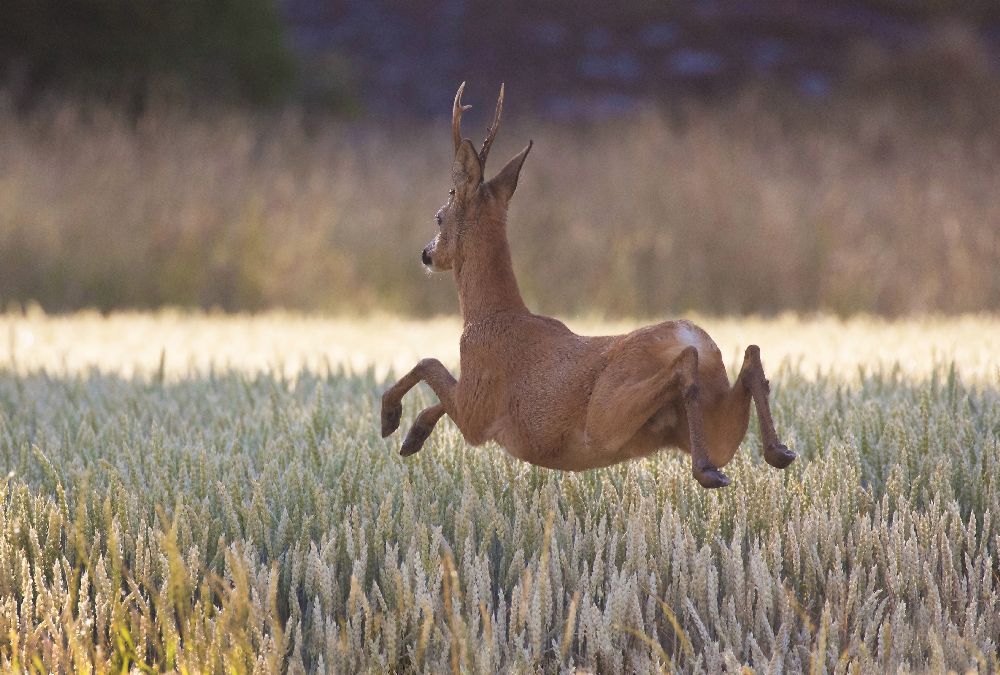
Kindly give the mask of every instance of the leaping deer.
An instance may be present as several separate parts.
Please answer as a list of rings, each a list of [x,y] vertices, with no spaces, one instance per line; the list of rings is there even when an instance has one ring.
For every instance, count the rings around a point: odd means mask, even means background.
[[[531,313],[523,302],[513,270],[506,232],[507,210],[532,141],[493,178],[484,182],[485,163],[499,126],[504,92],[502,84],[495,112],[480,152],[461,133],[463,82],[453,104],[452,129],[455,153],[449,199],[436,215],[439,231],[422,252],[422,262],[434,271],[453,271],[464,326],[460,344],[461,380],[457,380],[437,359],[424,359],[383,394],[381,402],[381,435],[386,438],[400,426],[403,396],[422,379],[430,385],[440,402],[419,412],[399,451],[405,456],[418,452],[444,413],[456,423],[465,440],[475,447],[493,439],[518,459],[547,468],[582,471],[645,456],[670,445],[691,454],[693,477],[705,488],[725,487],[731,480],[719,470],[733,458],[748,428],[750,400],[756,405],[766,461],[775,468],[785,468],[797,457],[777,437],[769,407],[769,389],[756,344],[748,347],[735,385],[730,386],[719,348],[704,330],[688,320],[668,321],[617,336],[584,337],[574,334],[561,321]]]

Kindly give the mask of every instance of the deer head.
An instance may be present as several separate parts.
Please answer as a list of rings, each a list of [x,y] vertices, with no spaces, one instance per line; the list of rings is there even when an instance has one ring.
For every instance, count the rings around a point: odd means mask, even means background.
[[[478,154],[471,141],[461,136],[461,115],[472,106],[462,104],[461,98],[465,85],[464,81],[460,86],[454,100],[452,119],[452,131],[455,155],[452,167],[453,188],[449,192],[449,199],[438,211],[435,217],[439,232],[423,250],[421,258],[424,265],[435,271],[461,269],[465,247],[475,246],[481,238],[503,232],[507,207],[516,187],[521,167],[532,146],[530,141],[526,148],[510,160],[494,178],[484,182],[486,160],[499,127],[504,97],[504,88],[502,83],[493,119],[488,128],[486,137]]]

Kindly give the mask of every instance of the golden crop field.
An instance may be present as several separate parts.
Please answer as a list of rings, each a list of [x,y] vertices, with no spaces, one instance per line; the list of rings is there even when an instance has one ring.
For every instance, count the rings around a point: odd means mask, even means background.
[[[401,459],[395,438],[378,436],[378,396],[391,376],[425,355],[456,365],[460,324],[452,317],[419,322],[394,318],[326,319],[286,313],[240,316],[176,313],[49,316],[33,311],[0,316],[0,550],[0,668],[41,672],[618,672],[733,672],[745,667],[766,672],[1000,671],[1000,316],[891,320],[782,316],[774,319],[694,317],[714,336],[732,367],[749,341],[761,345],[779,433],[800,458],[786,471],[775,471],[762,462],[755,422],[728,472],[734,485],[719,491],[704,491],[691,479],[688,458],[669,451],[639,462],[578,474],[538,469],[508,458],[497,446],[468,447],[451,422],[443,421],[419,455]],[[639,323],[568,320],[579,333],[619,332]],[[403,429],[432,394],[417,389],[405,401]]]

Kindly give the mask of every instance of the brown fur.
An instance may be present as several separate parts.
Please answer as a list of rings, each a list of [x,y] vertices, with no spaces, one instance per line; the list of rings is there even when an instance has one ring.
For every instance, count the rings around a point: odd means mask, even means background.
[[[398,429],[403,395],[421,380],[429,384],[441,402],[419,413],[400,450],[405,455],[417,453],[443,413],[452,418],[469,444],[497,441],[514,457],[547,468],[581,471],[646,456],[666,446],[677,447],[692,455],[692,474],[704,487],[723,487],[730,480],[718,470],[732,459],[748,428],[751,400],[756,405],[767,462],[784,469],[796,456],[777,439],[768,404],[768,387],[756,345],[748,347],[738,380],[730,386],[719,349],[705,331],[689,321],[668,321],[618,336],[587,337],[576,335],[556,319],[532,314],[523,303],[512,267],[506,232],[506,211],[531,143],[491,180],[482,180],[486,159],[498,127],[503,98],[502,87],[496,113],[480,154],[460,133],[462,83],[453,106],[453,132],[456,155],[452,170],[454,189],[437,215],[440,231],[422,255],[435,271],[452,270],[457,287],[464,328],[460,343],[461,379],[457,381],[437,359],[424,359],[382,395],[382,436],[387,436]]]

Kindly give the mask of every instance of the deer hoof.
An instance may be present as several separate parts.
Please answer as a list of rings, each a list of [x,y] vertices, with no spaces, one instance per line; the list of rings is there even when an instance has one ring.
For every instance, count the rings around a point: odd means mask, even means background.
[[[693,472],[694,477],[703,488],[712,489],[726,487],[731,483],[731,479],[714,467],[707,467],[700,469],[695,469]]]
[[[381,411],[381,437],[385,438],[392,434],[399,426],[402,413],[402,403],[388,404],[383,400]]]
[[[785,445],[779,443],[777,444],[765,447],[764,452],[764,457],[767,463],[776,468],[783,469],[790,465],[796,459],[797,455],[794,451],[789,450]]]
[[[426,427],[414,425],[409,430],[400,450],[400,456],[408,456],[416,453],[421,450],[423,445],[431,433],[431,429]]]

